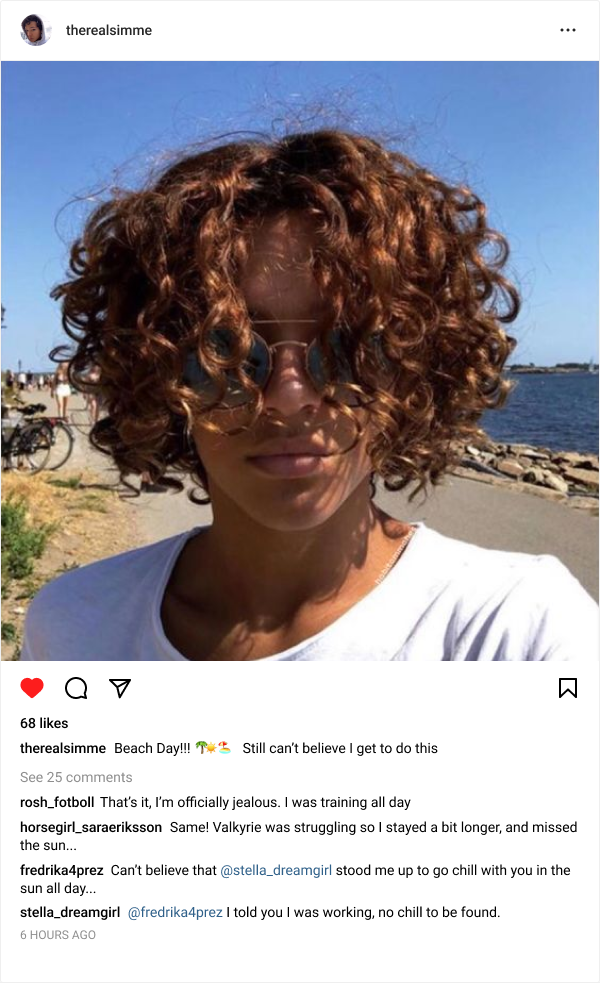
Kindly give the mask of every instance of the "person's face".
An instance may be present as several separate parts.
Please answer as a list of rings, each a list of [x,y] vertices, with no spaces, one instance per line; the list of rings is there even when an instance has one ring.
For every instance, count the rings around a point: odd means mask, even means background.
[[[238,435],[216,434],[203,426],[204,418],[199,419],[193,430],[196,447],[209,479],[209,492],[216,509],[229,500],[256,522],[268,528],[285,531],[314,529],[332,517],[362,483],[367,497],[371,462],[366,450],[367,411],[354,409],[366,431],[353,449],[343,453],[352,443],[355,433],[351,420],[334,407],[328,406],[307,375],[304,360],[305,347],[285,345],[273,351],[273,370],[264,392],[264,410],[254,427]],[[270,344],[283,341],[311,342],[319,333],[326,305],[316,283],[310,265],[313,242],[311,228],[298,216],[283,216],[266,221],[253,235],[252,246],[241,284],[248,310],[255,321],[255,330]],[[229,431],[248,420],[247,409],[214,410],[207,418]]]
[[[29,41],[33,43],[39,41],[41,37],[41,33],[40,29],[38,25],[35,21],[30,21],[25,24],[25,32]]]

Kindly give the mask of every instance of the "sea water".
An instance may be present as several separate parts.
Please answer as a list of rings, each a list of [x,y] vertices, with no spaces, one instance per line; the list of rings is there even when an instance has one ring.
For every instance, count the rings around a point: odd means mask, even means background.
[[[488,411],[483,416],[481,425],[491,438],[502,443],[522,443],[559,450],[598,454],[599,447],[598,428],[599,396],[599,376],[592,373],[579,372],[560,374],[508,374],[507,378],[516,385],[502,410]]]

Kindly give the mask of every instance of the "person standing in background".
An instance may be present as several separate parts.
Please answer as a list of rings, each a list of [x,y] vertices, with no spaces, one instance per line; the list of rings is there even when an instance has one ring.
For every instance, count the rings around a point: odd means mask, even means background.
[[[84,394],[85,405],[88,412],[91,426],[93,426],[97,423],[102,405],[102,398],[97,387],[100,380],[100,370],[98,366],[94,366],[87,375],[86,382],[91,382],[94,388],[90,391],[85,391]]]
[[[68,363],[62,361],[58,366],[51,383],[51,394],[56,398],[58,416],[67,420],[67,408],[69,396],[71,395],[71,388],[68,376]]]

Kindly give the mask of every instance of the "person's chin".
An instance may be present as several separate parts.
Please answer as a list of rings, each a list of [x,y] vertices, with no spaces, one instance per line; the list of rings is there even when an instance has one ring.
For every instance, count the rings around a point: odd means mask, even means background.
[[[244,499],[243,508],[256,522],[268,529],[279,532],[308,532],[324,526],[339,512],[357,489],[359,482],[337,482],[312,480],[308,480],[304,482],[282,481],[278,483],[268,483],[271,491],[277,486],[277,494],[271,494],[267,497],[261,496],[249,496]]]
[[[306,532],[317,529],[332,519],[345,504],[368,480],[368,475],[353,467],[349,460],[332,474],[332,458],[322,458],[320,466],[313,468],[293,460],[291,468],[281,465],[282,474],[277,474],[277,467],[264,470],[253,462],[245,462],[246,467],[240,469],[235,483],[231,475],[213,475],[208,488],[217,513],[225,519],[232,508],[246,515],[255,523],[269,530],[281,532]]]
[[[313,531],[325,525],[331,515],[322,512],[306,511],[299,511],[275,514],[271,513],[261,515],[257,514],[253,518],[266,529],[273,532],[286,533],[297,533]]]
[[[340,503],[337,494],[334,501],[329,493],[319,494],[315,488],[303,489],[295,488],[293,493],[287,482],[283,493],[266,500],[262,497],[254,502],[246,500],[244,509],[254,520],[267,529],[280,532],[309,531],[323,525],[339,508]]]

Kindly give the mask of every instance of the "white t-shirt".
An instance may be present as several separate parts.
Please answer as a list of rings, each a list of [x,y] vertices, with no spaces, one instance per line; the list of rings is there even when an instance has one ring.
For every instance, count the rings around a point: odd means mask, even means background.
[[[487,550],[442,536],[420,524],[399,562],[378,586],[324,630],[287,650],[269,658],[274,660],[341,661],[497,661],[596,660],[598,652],[598,612],[596,604],[557,558]],[[26,621],[22,660],[187,661],[166,638],[159,615],[166,585],[185,542],[202,530],[194,530],[69,572],[44,587],[33,600]]]

